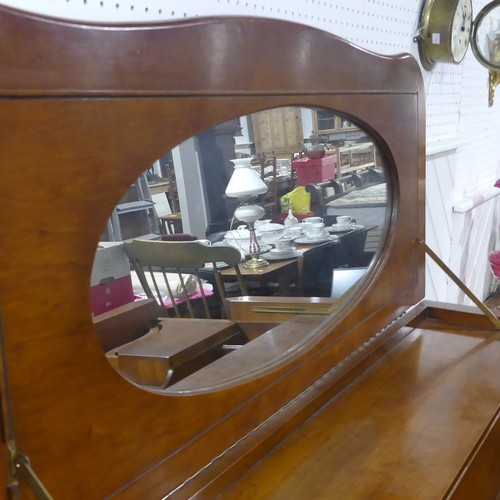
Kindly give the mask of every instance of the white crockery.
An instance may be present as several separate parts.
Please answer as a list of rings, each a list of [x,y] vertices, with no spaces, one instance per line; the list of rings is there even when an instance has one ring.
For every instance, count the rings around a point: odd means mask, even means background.
[[[292,245],[292,239],[290,238],[281,238],[275,242],[275,246],[277,251],[280,252],[289,252],[293,249],[295,249]]]
[[[336,221],[338,226],[349,226],[352,222],[352,217],[348,216],[337,216]]]
[[[315,239],[323,237],[327,234],[323,222],[319,222],[315,223],[312,223],[307,225],[303,232],[306,237],[311,239]]]
[[[284,235],[285,230],[285,226],[280,224],[276,223],[269,222],[260,226],[256,229],[256,233],[264,243],[273,244]]]
[[[307,217],[302,220],[303,225],[304,224],[317,223],[321,223],[323,222],[323,218],[319,217]]]

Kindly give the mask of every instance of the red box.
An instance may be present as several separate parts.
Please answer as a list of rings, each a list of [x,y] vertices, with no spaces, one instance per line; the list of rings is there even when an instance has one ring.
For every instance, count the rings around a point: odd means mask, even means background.
[[[134,301],[134,297],[130,275],[127,275],[120,278],[112,279],[107,283],[95,285],[91,287],[90,292],[91,310],[94,315],[98,315],[120,306]]]
[[[90,292],[91,310],[94,315],[98,315],[127,303],[134,301],[134,297],[130,272],[130,264],[121,242],[100,242],[95,256],[92,271]]]
[[[293,161],[293,166],[297,175],[297,185],[304,186],[311,183],[316,183],[336,178],[335,177],[336,171],[336,156],[332,155],[333,156],[325,156],[319,159],[302,158]]]

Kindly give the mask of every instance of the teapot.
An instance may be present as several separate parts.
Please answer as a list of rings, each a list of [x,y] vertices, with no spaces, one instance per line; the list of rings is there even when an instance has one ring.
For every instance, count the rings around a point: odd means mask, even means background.
[[[309,139],[311,146],[306,150],[306,154],[308,158],[313,159],[318,159],[323,157],[326,153],[326,149],[324,144],[320,142],[321,139],[319,135],[313,132],[310,136]]]

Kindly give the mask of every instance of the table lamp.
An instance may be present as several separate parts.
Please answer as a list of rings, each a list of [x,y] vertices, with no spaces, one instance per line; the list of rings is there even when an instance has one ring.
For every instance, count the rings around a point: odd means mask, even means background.
[[[259,175],[251,166],[251,158],[242,158],[230,160],[235,166],[234,171],[228,184],[225,192],[226,196],[233,198],[239,198],[241,202],[234,214],[235,218],[247,224],[249,229],[250,235],[249,253],[251,258],[242,266],[246,268],[253,269],[263,267],[270,264],[259,256],[260,248],[255,231],[255,222],[263,216],[265,211],[261,206],[256,204],[256,199],[258,195],[263,194],[267,191],[267,187]]]

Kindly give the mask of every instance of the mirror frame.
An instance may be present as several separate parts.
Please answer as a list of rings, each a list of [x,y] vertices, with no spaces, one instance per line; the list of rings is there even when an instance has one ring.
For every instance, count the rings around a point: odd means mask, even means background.
[[[389,326],[424,296],[424,256],[414,239],[424,237],[425,106],[423,84],[418,64],[411,56],[379,57],[315,28],[269,19],[241,18],[211,18],[152,25],[88,25],[45,18],[0,7],[0,116],[1,194],[0,229],[4,259],[0,279],[4,370],[9,374],[2,382],[2,393],[9,396],[4,406],[6,440],[15,437],[18,448],[28,455],[36,472],[54,497],[69,498],[75,490],[95,498],[124,492],[131,497],[158,497],[189,483],[247,436],[319,381],[333,385],[342,370],[357,366],[384,338]],[[157,158],[188,137],[225,120],[270,107],[291,105],[322,107],[352,116],[373,136],[386,160],[393,201],[388,237],[362,289],[340,313],[330,318],[305,317],[297,319],[317,332],[306,344],[276,365],[211,393],[192,393],[190,397],[162,396],[138,389],[118,375],[104,357],[90,318],[89,283],[96,247],[107,218],[127,187]],[[265,38],[266,50],[259,48]]]
[[[478,14],[474,20],[472,25],[471,38],[470,37],[472,51],[476,59],[484,66],[489,69],[493,71],[500,71],[500,64],[494,64],[488,59],[484,55],[482,50],[478,46],[478,31],[481,24],[486,17],[491,11],[500,6],[500,0],[494,0],[486,5]]]

